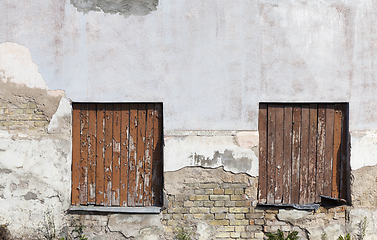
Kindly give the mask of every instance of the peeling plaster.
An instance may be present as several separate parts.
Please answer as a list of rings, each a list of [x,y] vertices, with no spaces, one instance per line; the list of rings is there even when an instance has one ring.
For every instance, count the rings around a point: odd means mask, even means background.
[[[131,15],[136,15],[143,16],[148,14],[153,11],[157,10],[158,0],[100,0],[71,0],[71,4],[73,4],[77,9],[79,11],[86,13],[90,11],[102,11],[105,13],[116,14],[118,13],[123,16],[127,17]]]
[[[247,173],[252,176],[258,176],[258,160],[256,155],[251,148],[245,148],[238,146],[234,136],[202,136],[170,137],[168,136],[165,140],[164,157],[164,171],[174,171],[187,166],[198,166],[215,168],[223,165],[226,171],[230,171],[234,173]]]

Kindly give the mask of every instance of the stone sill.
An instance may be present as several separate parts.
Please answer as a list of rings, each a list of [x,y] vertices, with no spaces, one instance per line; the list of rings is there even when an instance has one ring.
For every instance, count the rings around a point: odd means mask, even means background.
[[[153,206],[149,207],[117,207],[97,206],[71,206],[68,210],[68,212],[88,212],[109,213],[117,213],[121,214],[124,213],[145,214],[158,214],[162,211],[162,207],[157,207]]]

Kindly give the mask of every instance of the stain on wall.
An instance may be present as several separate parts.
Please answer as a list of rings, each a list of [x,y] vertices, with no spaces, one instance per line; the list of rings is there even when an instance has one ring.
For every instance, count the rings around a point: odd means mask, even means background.
[[[126,17],[133,15],[143,16],[148,14],[153,11],[157,10],[158,0],[100,0],[71,0],[71,4],[73,4],[77,9],[79,11],[86,13],[90,11],[102,11],[105,13],[117,14],[118,13]]]

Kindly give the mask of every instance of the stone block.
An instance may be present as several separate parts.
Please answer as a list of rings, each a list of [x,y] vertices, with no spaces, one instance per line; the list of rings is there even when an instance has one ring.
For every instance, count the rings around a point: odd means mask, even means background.
[[[264,237],[264,233],[262,232],[256,232],[258,233],[254,233],[254,237],[257,239],[263,239]]]
[[[201,207],[193,207],[189,209],[189,212],[192,213],[209,213],[210,209],[209,211],[209,208]]]
[[[224,213],[219,213],[215,214],[215,219],[218,220],[225,219],[226,218],[226,214]]]
[[[190,201],[185,201],[183,205],[185,207],[193,207],[194,206],[194,202]]]
[[[232,232],[235,231],[235,227],[233,226],[224,226],[224,229],[223,230],[228,232]]]
[[[225,206],[228,207],[235,207],[235,201],[225,201]]]
[[[221,232],[217,234],[216,237],[219,238],[226,238],[230,237],[230,233],[228,232]]]
[[[232,213],[247,213],[249,212],[249,208],[243,207],[231,207],[230,209],[229,207],[229,212]]]
[[[214,204],[215,207],[223,207],[225,203],[224,201],[215,201]]]
[[[210,195],[210,200],[217,201],[225,201],[229,200],[229,195]]]
[[[245,183],[222,183],[222,188],[226,189],[227,188],[246,188],[247,186],[247,184]]]
[[[194,219],[204,219],[204,214],[198,213],[197,214],[193,214]]]
[[[36,104],[37,103],[30,102],[29,104],[29,108],[34,109],[37,107]]]
[[[274,214],[272,214],[268,213],[270,214],[265,214],[265,219],[269,220],[273,220],[276,219],[276,215]]]
[[[231,232],[230,235],[231,238],[240,238],[241,234],[240,232]]]
[[[241,232],[241,238],[251,238],[251,233],[249,232]]]
[[[233,195],[234,193],[234,189],[224,189],[224,194],[229,195]]]
[[[189,200],[192,201],[202,201],[209,200],[209,196],[207,195],[193,195],[189,197]]]
[[[183,219],[183,214],[172,214],[172,216],[174,220],[178,220]]]
[[[238,207],[242,207],[246,206],[246,202],[244,201],[235,201],[235,206]]]
[[[25,114],[34,114],[34,109],[25,109]]]
[[[37,127],[42,127],[47,126],[49,122],[47,121],[34,121],[34,126]]]
[[[214,202],[212,201],[204,201],[203,204],[204,207],[213,207],[214,206]]]
[[[254,219],[249,221],[254,221],[254,224],[257,225],[264,225],[264,219]]]
[[[229,225],[229,220],[211,220],[210,223],[210,225],[227,226]]]
[[[194,207],[202,207],[203,205],[203,201],[194,201],[193,204]]]
[[[243,195],[244,193],[244,189],[242,188],[236,188],[238,189],[234,189],[234,194],[237,195]]]
[[[235,226],[245,226],[249,225],[249,221],[247,220],[230,220],[230,225]]]
[[[213,220],[214,219],[214,215],[212,214],[204,214],[204,219],[207,220]]]
[[[215,183],[201,183],[200,186],[200,188],[207,189],[211,188],[212,189],[219,188],[219,184]]]
[[[262,226],[254,225],[250,225],[246,226],[246,231],[251,232],[255,232],[264,230],[263,229],[263,227]]]
[[[243,214],[235,214],[235,219],[240,220],[241,219],[245,219],[245,215]]]
[[[211,207],[211,213],[227,213],[228,212],[228,208],[217,207],[213,207],[212,209]]]
[[[14,109],[14,114],[24,114],[24,109],[20,108],[16,109]]]
[[[243,200],[243,196],[241,195],[230,195],[231,202],[232,201],[242,201]]]
[[[224,189],[213,189],[213,194],[218,195],[223,195],[224,193]]]
[[[175,203],[174,201],[172,205],[174,208],[183,207],[183,202],[179,201],[176,201]]]
[[[204,194],[209,195],[213,194],[213,189],[205,189],[204,192]]]
[[[195,192],[194,193],[197,195],[204,195],[204,189],[197,189],[193,191]]]

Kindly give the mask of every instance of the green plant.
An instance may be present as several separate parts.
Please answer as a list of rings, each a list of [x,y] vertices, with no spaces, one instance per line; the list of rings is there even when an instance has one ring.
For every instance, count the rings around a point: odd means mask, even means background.
[[[76,235],[75,239],[85,240],[89,239],[83,234],[83,230],[85,227],[81,222],[74,220],[73,219],[72,224],[74,228],[72,231],[72,233],[76,233],[77,237]]]
[[[56,230],[55,226],[54,217],[52,213],[48,208],[44,213],[44,238],[50,240],[52,240],[56,238]]]
[[[193,234],[192,230],[190,229],[192,228],[178,227],[175,230],[176,234],[176,238],[179,240],[189,240],[193,239],[191,237]]]
[[[295,240],[300,238],[297,236],[298,232],[297,231],[289,232],[288,231],[288,235],[285,239],[284,237],[284,233],[279,229],[278,228],[278,233],[272,233],[270,232],[266,233],[266,237],[267,236],[269,240]]]
[[[359,235],[359,239],[362,240],[365,238],[366,234],[366,230],[368,226],[368,224],[367,217],[363,217],[365,218],[360,222],[359,227],[360,233],[357,235]]]
[[[337,240],[352,240],[355,238],[351,237],[351,235],[349,233],[344,236],[344,237],[340,235]]]
[[[328,237],[326,232],[324,232],[321,236],[321,240],[328,240]]]

